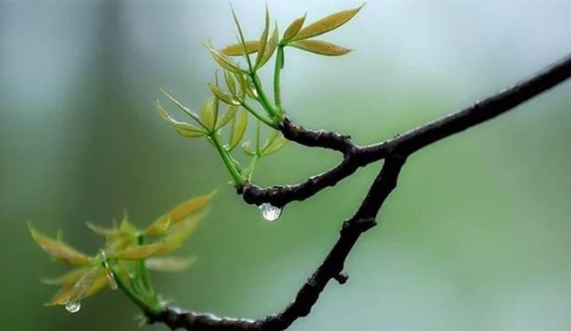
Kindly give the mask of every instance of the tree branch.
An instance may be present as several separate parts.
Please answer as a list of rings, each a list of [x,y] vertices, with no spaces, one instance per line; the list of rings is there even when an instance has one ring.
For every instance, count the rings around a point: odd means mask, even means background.
[[[359,168],[385,158],[394,153],[407,156],[426,146],[494,118],[510,110],[561,83],[571,77],[571,54],[538,73],[536,75],[471,106],[411,130],[392,139],[373,145],[360,147],[351,141],[349,137],[333,132],[309,130],[294,124],[287,118],[282,124],[281,130],[286,138],[302,145],[310,147],[320,147],[342,152],[345,159],[336,167],[326,172],[310,178],[297,185],[275,186],[264,188],[251,183],[246,183],[238,188],[238,193],[242,195],[246,203],[259,205],[266,202],[276,206],[282,207],[293,201],[302,201],[314,195],[325,188],[336,185],[340,181],[351,175]]]
[[[251,320],[220,317],[209,314],[202,314],[168,307],[158,315],[147,314],[151,323],[160,322],[165,324],[173,330],[181,328],[186,330],[239,331],[281,331],[286,329],[295,321],[310,314],[312,308],[318,300],[320,295],[330,280],[335,279],[341,284],[345,283],[349,277],[343,273],[345,261],[360,235],[376,225],[375,218],[383,203],[396,186],[399,173],[406,159],[399,156],[391,156],[385,160],[385,164],[373,183],[361,205],[353,217],[343,223],[339,238],[322,263],[301,288],[293,301],[283,311],[258,320]]]
[[[322,263],[297,293],[296,297],[283,311],[258,320],[226,318],[168,307],[158,314],[146,313],[150,323],[161,322],[173,329],[225,331],[283,331],[298,319],[307,316],[330,280],[334,279],[343,285],[347,280],[348,276],[342,272],[348,255],[362,233],[376,225],[376,217],[384,202],[396,186],[399,174],[408,156],[428,145],[491,119],[514,108],[571,77],[571,55],[544,70],[533,77],[480,102],[457,112],[419,127],[387,141],[369,146],[361,147],[353,143],[350,138],[333,132],[309,130],[294,124],[286,118],[281,125],[282,132],[286,138],[306,146],[331,149],[343,153],[345,160],[328,172],[310,178],[298,185],[264,188],[248,183],[237,189],[247,203],[256,204],[268,202],[276,206],[283,206],[292,201],[301,201],[353,174],[360,167],[384,159],[383,167],[357,211],[350,219],[344,222],[338,239]]]

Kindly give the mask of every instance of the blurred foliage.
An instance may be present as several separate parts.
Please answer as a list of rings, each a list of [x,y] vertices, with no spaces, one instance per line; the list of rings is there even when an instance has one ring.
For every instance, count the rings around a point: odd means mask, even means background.
[[[63,305],[69,313],[77,313],[81,308],[81,301],[101,291],[108,285],[113,290],[119,289],[145,313],[159,313],[165,305],[151,282],[148,270],[171,272],[185,269],[191,260],[174,257],[156,257],[176,251],[192,233],[200,221],[205,216],[205,212],[198,213],[210,200],[214,193],[188,200],[160,217],[142,231],[138,229],[130,222],[126,211],[119,225],[114,224],[112,228],[105,228],[90,223],[86,224],[94,233],[105,238],[104,245],[95,256],[89,256],[80,252],[63,241],[61,233],[54,239],[40,233],[29,223],[28,227],[34,240],[56,262],[76,267],[59,278],[44,280],[45,283],[61,287],[47,306]]]
[[[0,239],[6,262],[0,284],[3,329],[24,331],[101,330],[139,330],[130,318],[139,310],[109,290],[86,301],[80,313],[71,316],[63,309],[46,309],[39,304],[51,296],[53,290],[38,283],[38,275],[58,274],[62,269],[40,255],[24,225],[27,219],[47,234],[62,229],[70,245],[95,252],[101,243],[83,224],[111,219],[127,207],[133,220],[147,220],[179,201],[219,188],[214,207],[194,238],[179,251],[182,256],[196,255],[197,261],[188,272],[153,276],[158,291],[182,306],[223,315],[259,317],[282,308],[331,247],[342,221],[351,215],[377,171],[373,166],[302,204],[289,205],[278,222],[263,222],[258,209],[244,204],[227,183],[226,171],[211,146],[182,140],[158,120],[154,109],[161,85],[185,104],[207,99],[212,92],[203,82],[211,80],[215,67],[201,43],[211,35],[223,46],[237,42],[228,1],[0,1]],[[346,265],[351,280],[344,286],[330,285],[311,316],[293,326],[297,330],[385,329],[390,330],[565,330],[571,323],[570,193],[571,181],[568,142],[571,138],[570,86],[568,82],[496,120],[428,148],[409,160],[396,190],[380,213],[379,225],[359,243]],[[571,38],[570,5],[563,1],[490,2],[419,1],[369,2],[351,27],[334,32],[327,41],[356,49],[342,58],[326,60],[299,52],[289,53],[281,84],[285,109],[296,122],[312,128],[326,128],[350,134],[361,144],[376,142],[481,99],[567,54]],[[276,156],[263,160],[255,176],[260,185],[293,183],[335,165],[339,155],[289,144]],[[275,20],[289,23],[307,11],[307,22],[362,3],[358,1],[267,1]],[[247,40],[256,39],[264,12],[264,1],[232,1]],[[272,78],[263,72],[259,75],[264,82]],[[148,330],[165,330],[160,325]]]

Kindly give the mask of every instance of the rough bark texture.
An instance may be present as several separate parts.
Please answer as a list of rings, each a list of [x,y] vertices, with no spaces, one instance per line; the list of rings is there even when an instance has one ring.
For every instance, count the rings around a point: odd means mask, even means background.
[[[342,284],[349,278],[343,271],[345,261],[360,235],[376,225],[376,217],[383,204],[397,184],[399,174],[408,156],[426,146],[498,116],[527,101],[571,77],[571,55],[567,57],[532,77],[494,95],[469,107],[416,128],[386,141],[368,146],[358,146],[348,136],[326,131],[313,131],[297,125],[286,118],[281,125],[281,130],[286,138],[308,147],[319,147],[341,152],[345,158],[339,165],[327,172],[307,179],[302,184],[264,188],[248,183],[237,189],[247,203],[258,205],[265,202],[282,207],[293,201],[302,201],[314,195],[325,188],[332,186],[352,174],[359,168],[380,160],[385,160],[382,169],[374,181],[359,208],[352,217],[344,222],[338,239],[322,263],[301,288],[293,300],[283,311],[258,320],[226,318],[168,307],[159,314],[147,314],[151,323],[158,322],[166,324],[170,329],[237,331],[253,330],[258,331],[279,331],[287,329],[295,320],[308,315],[329,281],[333,279]]]

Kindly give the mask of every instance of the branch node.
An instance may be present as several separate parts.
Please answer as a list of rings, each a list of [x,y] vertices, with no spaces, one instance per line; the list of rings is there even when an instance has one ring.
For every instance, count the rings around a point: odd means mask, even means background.
[[[349,278],[349,276],[347,273],[343,272],[340,273],[335,275],[333,278],[341,285],[345,284]]]

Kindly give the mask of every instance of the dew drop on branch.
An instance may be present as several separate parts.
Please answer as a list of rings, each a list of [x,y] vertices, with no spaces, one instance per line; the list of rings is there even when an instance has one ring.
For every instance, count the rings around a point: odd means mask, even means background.
[[[258,207],[261,211],[264,219],[270,222],[276,221],[280,217],[282,210],[281,208],[274,206],[269,203],[263,203]]]
[[[66,303],[65,308],[69,313],[78,313],[81,308],[81,303],[78,301],[70,301]]]

